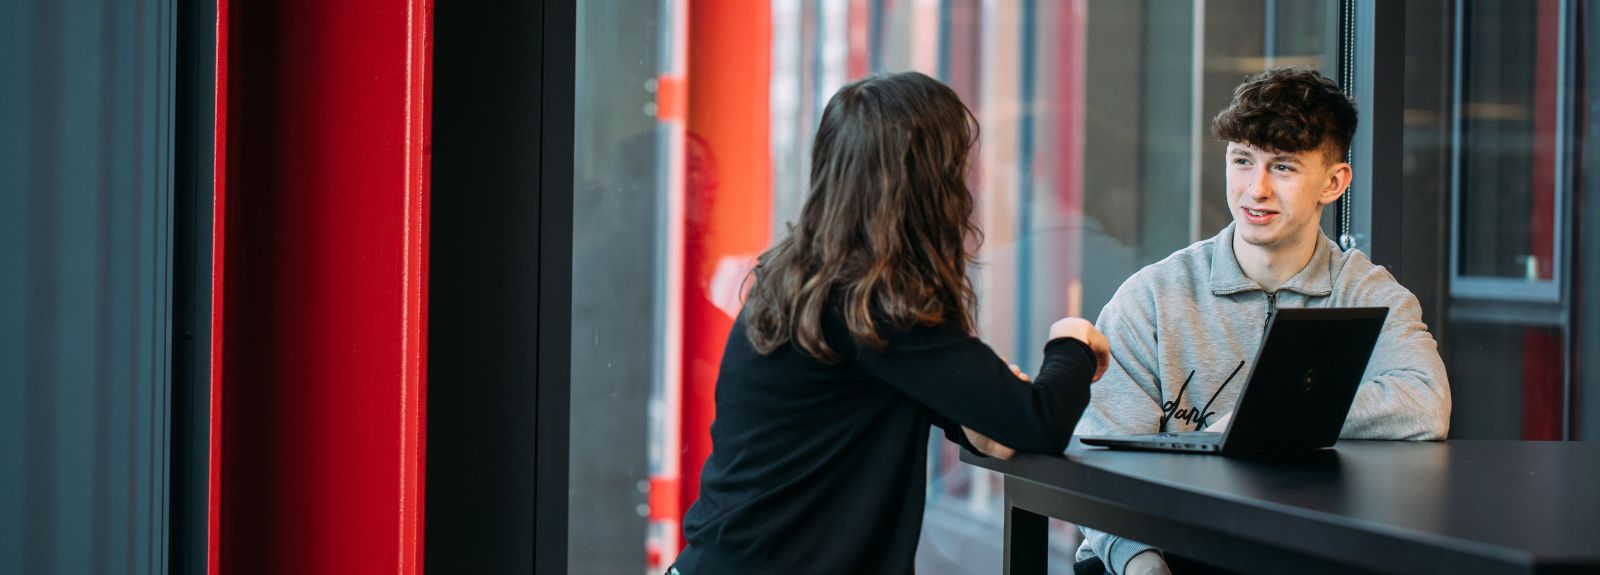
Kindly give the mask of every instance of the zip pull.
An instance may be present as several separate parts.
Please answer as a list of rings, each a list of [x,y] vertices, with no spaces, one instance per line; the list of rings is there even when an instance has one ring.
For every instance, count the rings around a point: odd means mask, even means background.
[[[1267,292],[1268,307],[1265,321],[1264,322],[1263,329],[1264,333],[1270,325],[1272,318],[1275,314],[1276,310],[1276,296],[1275,292]]]

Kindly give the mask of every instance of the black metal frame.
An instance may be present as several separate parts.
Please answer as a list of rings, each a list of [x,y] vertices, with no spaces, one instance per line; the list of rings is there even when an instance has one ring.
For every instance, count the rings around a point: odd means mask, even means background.
[[[1358,5],[1358,32],[1368,32],[1360,40],[1356,52],[1360,54],[1355,72],[1357,79],[1356,93],[1363,117],[1361,123],[1368,136],[1364,157],[1357,158],[1366,174],[1362,179],[1368,184],[1360,187],[1356,209],[1365,214],[1370,226],[1368,240],[1372,256],[1398,276],[1404,270],[1403,209],[1375,209],[1377,197],[1386,198],[1385,205],[1393,204],[1390,200],[1403,198],[1403,168],[1404,57],[1394,57],[1405,54],[1405,3],[1367,0]]]
[[[576,10],[572,3],[500,1],[437,4],[434,15],[433,152],[431,190],[424,558],[428,572],[565,572],[567,565],[567,513],[572,255],[573,123]]]
[[[207,567],[209,448],[209,415],[211,367],[212,237],[214,195],[215,43],[216,2],[201,0],[177,0],[176,9],[175,158],[172,289],[172,334],[171,441],[169,465],[171,502],[168,547],[169,568],[172,573],[203,573]]]
[[[1348,193],[1336,202],[1335,239],[1353,234],[1356,246],[1365,250],[1376,262],[1386,266],[1398,277],[1404,268],[1404,211],[1394,208],[1403,198],[1403,160],[1404,59],[1392,55],[1404,54],[1406,5],[1404,1],[1343,0],[1341,4],[1339,76],[1347,93],[1355,99],[1362,115],[1350,153],[1355,175]],[[1373,209],[1377,197],[1385,198],[1386,209]]]

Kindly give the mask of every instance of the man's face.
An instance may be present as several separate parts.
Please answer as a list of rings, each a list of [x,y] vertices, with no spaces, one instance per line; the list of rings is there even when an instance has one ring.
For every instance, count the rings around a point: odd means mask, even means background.
[[[1319,225],[1321,209],[1341,196],[1351,179],[1350,165],[1345,163],[1327,164],[1323,150],[1313,150],[1296,153],[1271,152],[1242,143],[1230,142],[1226,149],[1228,204],[1236,224],[1236,235],[1247,243],[1271,250],[1295,244],[1312,234]]]

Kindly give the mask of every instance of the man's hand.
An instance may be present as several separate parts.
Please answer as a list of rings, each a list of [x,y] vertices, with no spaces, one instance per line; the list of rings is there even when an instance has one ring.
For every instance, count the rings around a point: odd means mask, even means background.
[[[1014,375],[1016,377],[1022,381],[1026,382],[1030,382],[1031,378],[1027,373],[1023,372],[1019,366],[1011,362],[1008,358],[1001,356],[1002,361],[1007,364]]]
[[[970,443],[981,452],[987,456],[1002,460],[1008,460],[1016,454],[1014,450],[990,438],[963,425],[962,430]]]
[[[1050,327],[1049,336],[1051,340],[1064,337],[1076,339],[1088,346],[1094,354],[1097,362],[1096,371],[1091,381],[1098,381],[1108,369],[1111,358],[1109,352],[1109,341],[1092,323],[1082,318],[1068,317],[1057,321]]]
[[[1129,560],[1123,571],[1123,575],[1171,575],[1171,572],[1160,553],[1153,549],[1139,553]]]

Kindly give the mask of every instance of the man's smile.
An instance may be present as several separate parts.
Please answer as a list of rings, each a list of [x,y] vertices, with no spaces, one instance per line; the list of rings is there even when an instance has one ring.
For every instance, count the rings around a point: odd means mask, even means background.
[[[1263,225],[1271,222],[1278,214],[1278,212],[1263,209],[1239,208],[1247,223],[1258,225]]]

